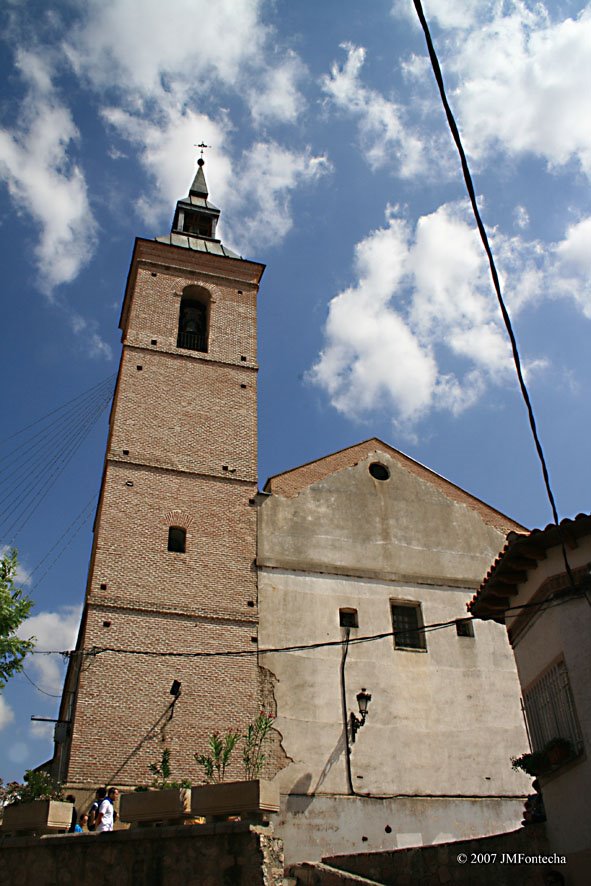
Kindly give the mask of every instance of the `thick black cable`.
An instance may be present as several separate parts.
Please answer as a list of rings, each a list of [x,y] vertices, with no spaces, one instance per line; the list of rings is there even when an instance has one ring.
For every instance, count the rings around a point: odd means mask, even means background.
[[[549,473],[538,432],[533,409],[523,374],[518,348],[508,311],[503,298],[493,254],[477,203],[476,196],[470,171],[458,128],[447,97],[441,69],[420,0],[413,0],[416,11],[424,34],[431,63],[451,133],[460,157],[464,179],[475,219],[488,260],[494,288],[511,345],[514,362],[522,395],[527,411],[531,430],[542,471],[545,486],[555,524],[559,525],[558,511],[550,482]],[[563,555],[567,574],[572,586],[575,587],[575,583],[565,549],[563,544]]]

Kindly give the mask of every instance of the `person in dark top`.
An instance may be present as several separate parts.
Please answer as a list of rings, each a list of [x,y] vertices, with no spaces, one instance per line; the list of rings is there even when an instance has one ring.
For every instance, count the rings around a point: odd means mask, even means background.
[[[96,819],[100,805],[107,795],[106,788],[102,787],[97,789],[94,802],[92,804],[89,811],[88,828],[89,832],[94,832],[96,829]]]

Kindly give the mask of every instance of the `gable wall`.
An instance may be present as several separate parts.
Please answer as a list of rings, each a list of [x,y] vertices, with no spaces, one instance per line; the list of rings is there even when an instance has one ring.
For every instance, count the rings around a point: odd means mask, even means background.
[[[353,790],[376,797],[432,798],[432,802],[411,806],[421,817],[414,822],[392,815],[390,835],[377,820],[371,825],[373,847],[401,845],[412,835],[440,834],[433,814],[449,821],[446,840],[497,832],[518,825],[529,780],[511,769],[510,757],[527,750],[515,664],[503,625],[476,622],[474,638],[458,637],[455,625],[426,634],[427,651],[397,649],[391,636],[349,647],[346,661],[344,707],[341,668],[345,630],[339,626],[339,608],[355,608],[360,626],[351,630],[351,638],[392,632],[391,605],[394,600],[419,603],[425,625],[467,617],[466,604],[505,539],[501,531],[485,523],[469,505],[445,495],[440,485],[429,482],[383,451],[319,480],[290,498],[272,494],[258,508],[259,628],[259,662],[273,677],[278,729],[289,763],[276,777],[286,798],[283,827],[287,855],[291,852],[291,809],[304,832],[307,818],[309,833],[297,837],[314,846],[321,820],[311,813],[329,796],[333,812],[323,824],[322,846],[360,839],[359,825],[349,834],[350,793],[347,779],[344,713],[357,712],[356,695],[362,687],[372,694],[367,721],[358,733],[350,755]],[[376,481],[367,470],[374,459],[386,464],[391,471],[388,481]],[[264,654],[264,649],[329,642],[337,645]],[[487,813],[477,821],[467,810],[478,797]]]
[[[262,565],[388,578],[411,578],[432,583],[442,582],[463,586],[478,585],[487,567],[504,543],[504,531],[486,522],[475,508],[457,499],[452,486],[434,475],[419,476],[398,459],[384,451],[364,454],[359,463],[316,481],[292,498],[273,494],[259,510],[258,563]],[[375,480],[367,471],[371,462],[378,460],[390,469],[390,478],[385,481]],[[507,530],[515,524],[506,518]]]

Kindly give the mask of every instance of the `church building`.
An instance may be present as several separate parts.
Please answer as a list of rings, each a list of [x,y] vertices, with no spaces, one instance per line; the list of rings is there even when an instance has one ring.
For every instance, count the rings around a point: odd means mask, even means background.
[[[210,202],[201,159],[187,198],[178,201],[170,234],[153,240],[136,239],[121,313],[122,355],[114,398],[84,607],[77,648],[68,663],[52,770],[79,797],[106,783],[124,790],[150,782],[149,768],[169,748],[174,779],[202,780],[193,755],[205,752],[212,732],[243,731],[262,709],[275,717],[265,774],[279,785],[282,804],[274,828],[284,840],[287,863],[336,853],[396,848],[501,832],[518,826],[528,781],[511,769],[510,758],[528,749],[515,666],[502,624],[467,620],[466,605],[508,533],[523,527],[380,440],[374,438],[271,478],[260,492],[257,477],[257,294],[265,266],[236,256],[215,237],[219,210]],[[228,769],[228,780],[242,777],[239,756]]]

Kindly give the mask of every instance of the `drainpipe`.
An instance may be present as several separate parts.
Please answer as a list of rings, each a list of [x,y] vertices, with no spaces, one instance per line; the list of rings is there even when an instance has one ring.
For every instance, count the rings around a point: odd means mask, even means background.
[[[347,779],[349,794],[354,796],[356,793],[353,787],[351,765],[351,750],[349,740],[349,718],[347,708],[346,689],[345,668],[349,645],[350,627],[345,627],[345,641],[342,654],[340,667],[342,710],[343,724],[345,743],[345,756]]]

